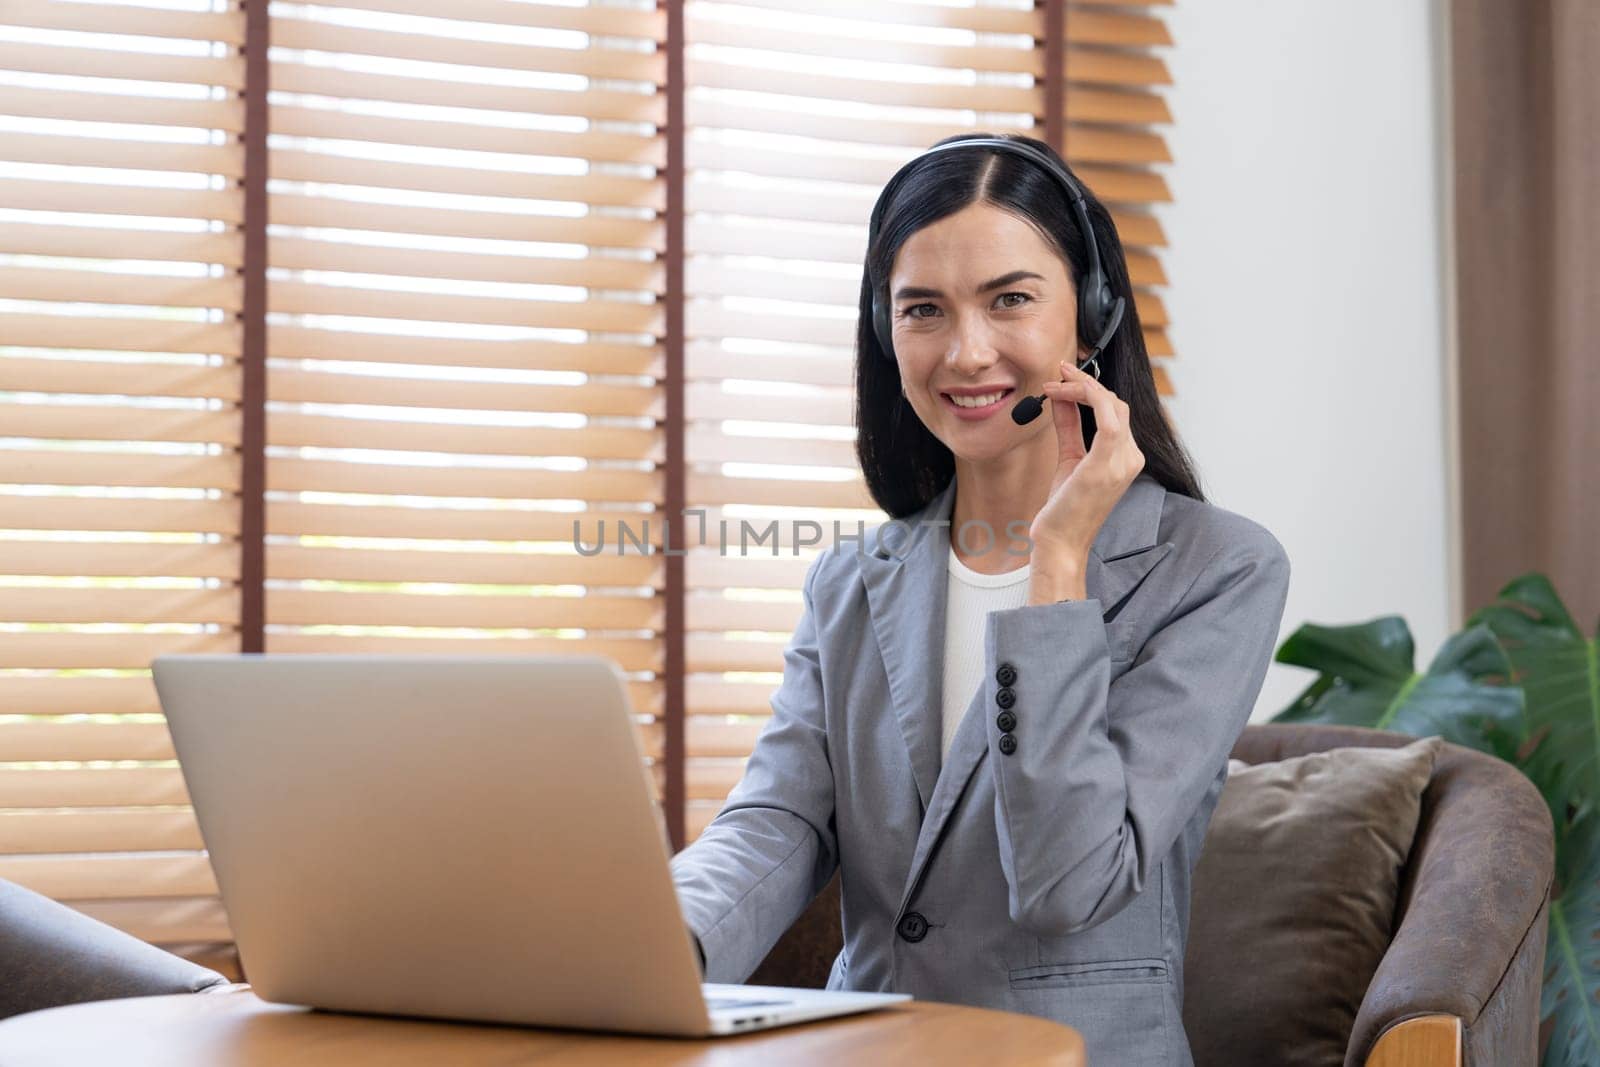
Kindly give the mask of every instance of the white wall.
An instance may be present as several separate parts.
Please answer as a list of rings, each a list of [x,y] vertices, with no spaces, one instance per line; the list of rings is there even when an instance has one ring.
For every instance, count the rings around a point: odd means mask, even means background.
[[[1159,211],[1171,247],[1162,257],[1171,281],[1173,416],[1213,502],[1262,522],[1287,548],[1294,574],[1280,640],[1306,621],[1339,625],[1397,612],[1409,620],[1424,665],[1449,631],[1452,614],[1452,493],[1447,491],[1447,421],[1442,140],[1445,129],[1439,85],[1443,23],[1432,0],[1182,0],[1165,14],[1176,44],[1168,54],[1175,129],[1168,132],[1175,161],[1166,171],[1176,201]],[[1314,675],[1274,663],[1255,711],[1257,722],[1282,709]]]

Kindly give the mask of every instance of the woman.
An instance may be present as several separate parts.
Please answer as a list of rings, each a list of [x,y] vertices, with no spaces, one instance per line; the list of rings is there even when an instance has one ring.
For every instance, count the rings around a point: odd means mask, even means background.
[[[837,869],[841,879],[844,946],[830,973],[829,988],[910,992],[915,997],[1034,1013],[1077,1027],[1093,1064],[1126,1067],[1192,1063],[1180,1016],[1191,872],[1226,775],[1226,760],[1258,694],[1278,636],[1290,570],[1281,545],[1259,524],[1209,504],[1160,410],[1121,248],[1109,213],[1077,184],[1057,155],[1037,139],[944,140],[894,176],[875,207],[861,293],[857,362],[858,455],[872,496],[894,520],[860,542],[840,539],[812,564],[770,721],[725,809],[672,864],[680,900],[712,981],[742,982]],[[1026,395],[1043,393],[1051,419],[1008,418]]]

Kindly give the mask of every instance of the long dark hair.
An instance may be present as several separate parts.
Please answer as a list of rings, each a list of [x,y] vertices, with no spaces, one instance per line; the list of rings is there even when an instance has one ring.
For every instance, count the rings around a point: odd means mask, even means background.
[[[874,502],[893,518],[903,518],[919,510],[947,486],[954,473],[954,454],[918,419],[902,391],[897,362],[883,351],[872,326],[873,285],[885,287],[896,253],[913,233],[980,200],[1009,211],[1033,225],[1067,259],[1075,288],[1088,275],[1088,247],[1070,203],[1059,184],[1035,164],[1010,153],[977,148],[937,153],[915,167],[897,187],[866,255],[860,292],[856,353],[856,454]],[[1099,360],[1101,382],[1129,405],[1132,435],[1145,458],[1145,470],[1169,491],[1204,501],[1193,463],[1176,438],[1161,407],[1134,300],[1122,246],[1109,211],[1079,179],[1103,266],[1114,294],[1126,298],[1126,317]],[[1006,139],[1023,142],[1067,165],[1045,142],[1018,134],[1005,134]],[[1096,431],[1092,410],[1080,406],[1086,441],[1091,445]],[[1078,336],[1086,349],[1095,342],[1080,314]],[[941,140],[938,144],[997,135],[967,133]]]

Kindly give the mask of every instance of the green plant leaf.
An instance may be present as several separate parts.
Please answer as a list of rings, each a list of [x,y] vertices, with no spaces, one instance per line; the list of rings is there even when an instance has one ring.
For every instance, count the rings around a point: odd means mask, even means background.
[[[1600,929],[1600,817],[1581,818],[1568,829],[1564,849],[1558,853],[1557,886],[1550,907],[1544,979],[1541,991],[1541,1019],[1550,1021],[1550,1043],[1543,1060],[1544,1067],[1589,1067],[1600,1062]]]
[[[1425,674],[1414,671],[1414,641],[1403,618],[1387,616],[1363,624],[1335,627],[1304,624],[1281,645],[1274,659],[1321,672],[1320,677],[1271,721],[1355,725],[1396,731],[1418,737],[1441,735],[1445,740],[1513,761],[1523,726],[1523,694],[1514,686],[1490,684],[1509,675],[1511,666],[1488,627],[1472,627],[1446,640]]]
[[[1600,641],[1583,635],[1546,577],[1536,573],[1517,578],[1504,587],[1495,602],[1475,613],[1468,623],[1492,629],[1513,667],[1512,680],[1525,691],[1528,740],[1536,743],[1523,762],[1522,769],[1540,789],[1551,809],[1559,846],[1570,825],[1582,820],[1600,798]]]

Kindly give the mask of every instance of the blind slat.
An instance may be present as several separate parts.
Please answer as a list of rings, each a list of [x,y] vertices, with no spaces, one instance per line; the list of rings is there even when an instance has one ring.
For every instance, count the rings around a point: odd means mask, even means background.
[[[159,409],[101,405],[86,405],[13,403],[0,399],[0,424],[6,436],[38,439],[206,443],[237,444],[239,432],[238,419],[233,412]]]
[[[1170,110],[1164,98],[1154,93],[1131,91],[1105,91],[1072,86],[1065,93],[1065,115],[1071,120],[1078,122],[1096,122],[1133,125],[1156,124],[1170,124],[1173,120]]]
[[[238,311],[242,301],[238,286],[230,277],[196,278],[153,276],[101,270],[77,270],[54,267],[44,268],[0,266],[0,294],[9,299],[133,305]]]
[[[374,318],[643,333],[660,333],[664,314],[656,303],[616,302],[594,299],[579,302],[466,296],[443,296],[276,280],[269,284],[268,302],[269,312],[293,314],[351,315]]]
[[[592,78],[661,83],[665,77],[665,61],[661,54],[608,49],[568,49],[492,41],[480,41],[343,26],[297,18],[273,17],[270,35],[275,49],[306,50],[433,63],[588,76]]]
[[[983,33],[1000,34],[1037,35],[1042,27],[1042,15],[1034,8],[1017,9],[994,6],[957,7],[902,0],[737,0],[739,6],[838,18],[844,18],[898,25],[970,30]]]
[[[186,942],[231,942],[232,935],[220,900],[214,897],[193,898],[155,898],[147,900],[105,900],[72,902],[75,910],[146,940],[172,947],[174,951],[187,950]],[[217,961],[206,961],[204,965],[217,967]]]
[[[82,212],[91,206],[97,214],[182,219],[212,219],[229,223],[242,222],[242,203],[232,191],[194,190],[116,186],[114,195],[108,195],[108,187],[87,182],[66,182],[16,178],[0,178],[0,200],[10,209],[61,212]]]
[[[603,132],[566,132],[418,119],[394,118],[285,105],[273,108],[274,133],[285,136],[402,145],[412,148],[428,148],[552,157],[573,157],[598,161],[664,166],[664,150],[659,137]]]
[[[232,634],[206,634],[46,632],[0,633],[0,661],[13,668],[48,670],[107,669],[147,669],[154,656],[168,654],[221,653],[238,651],[238,639]],[[82,621],[99,622],[104,620],[92,617]],[[6,725],[0,734],[12,728]]]
[[[653,180],[591,173],[576,184],[571,176],[546,175],[519,171],[459,167],[433,163],[406,163],[332,155],[299,149],[279,148],[270,153],[269,169],[275,179],[482,196],[515,197],[584,203],[591,205],[662,209],[660,184]]]
[[[12,575],[68,576],[203,577],[233,578],[237,576],[238,546],[218,543],[100,542],[7,539],[0,541],[0,573]]]
[[[138,811],[0,812],[0,839],[7,852],[15,854],[40,854],[96,852],[139,852],[201,849],[203,844],[194,815],[190,810],[164,811]]]
[[[441,595],[307,591],[287,588],[274,590],[268,598],[268,621],[275,625],[394,626],[457,627],[488,629],[522,628],[541,629],[572,627],[625,630],[658,628],[661,624],[659,601],[649,597],[478,596],[456,593]]]
[[[686,556],[686,581],[690,587],[720,590],[730,587],[743,587],[798,590],[803,583],[811,562],[807,559],[725,555],[708,551],[697,551]]]
[[[629,289],[659,291],[663,284],[662,268],[658,262],[591,257],[582,259],[545,259],[504,255],[485,255],[346,244],[311,238],[282,237],[269,240],[269,253],[275,266],[283,270],[309,270],[375,274],[403,277],[591,287],[615,290]]]
[[[242,176],[243,156],[237,145],[181,144],[55,134],[8,131],[0,144],[0,157],[11,162],[132,169],[167,172],[211,173],[234,177]]]
[[[156,767],[31,770],[10,771],[0,777],[0,808],[76,808],[184,805],[190,801],[178,766]],[[0,877],[21,881],[13,875],[0,873]],[[49,895],[59,895],[48,890],[38,890]]]
[[[578,499],[621,502],[652,499],[658,495],[658,478],[653,471],[595,469],[573,472],[526,469],[490,469],[470,467],[444,467],[397,463],[353,463],[336,460],[300,459],[279,456],[268,464],[267,484],[270,491],[373,493],[509,499]]]
[[[105,855],[79,857],[0,857],[0,877],[56,899],[77,901],[95,899],[216,895],[218,890],[207,859],[203,854],[147,855]]]
[[[742,419],[776,422],[795,422],[819,425],[850,425],[854,397],[841,388],[812,396],[768,396],[740,394],[724,390],[715,383],[702,382],[690,384],[687,390],[688,405],[695,418],[703,420]]]
[[[843,469],[852,468],[856,460],[853,442],[825,440],[805,441],[803,451],[797,449],[795,441],[787,437],[760,438],[743,435],[724,434],[698,425],[689,430],[686,445],[689,463],[739,463],[789,464],[802,463],[808,466],[835,466]]]
[[[36,223],[0,221],[0,248],[11,254],[175,262],[208,263],[237,268],[242,263],[242,248],[238,235],[230,233],[187,233],[140,229],[106,229],[88,226],[60,226]],[[29,343],[16,341],[8,330],[7,343]]]
[[[30,118],[109,123],[135,123],[146,126],[165,126],[220,130],[237,134],[243,129],[243,105],[238,99],[212,100],[194,100],[85,91],[81,90],[66,92],[54,89],[37,89],[7,86],[2,105],[5,114]]]
[[[139,453],[28,450],[11,452],[0,451],[0,484],[67,486],[173,488],[237,490],[239,478],[236,459],[230,456],[192,455],[174,456]]]
[[[720,721],[715,718],[693,716],[686,724],[687,749],[696,757],[741,757],[749,754],[760,731],[767,724],[765,717],[739,722]],[[781,664],[781,650],[776,661]]]
[[[409,538],[472,541],[555,541],[571,544],[576,540],[586,546],[602,544],[608,556],[616,555],[617,523],[624,520],[642,543],[661,544],[661,528],[658,520],[645,529],[642,513],[598,511],[562,512],[512,508],[408,506],[392,504],[375,494],[362,504],[305,503],[278,498],[268,499],[267,528],[270,534],[288,536],[392,537],[401,531]],[[625,545],[625,551],[634,551],[631,542]]]
[[[1068,82],[1141,87],[1170,85],[1172,80],[1165,62],[1157,57],[1126,52],[1099,51],[1069,47],[1066,51],[1065,71]]]
[[[790,29],[720,22],[705,16],[694,6],[687,7],[686,31],[689,45],[712,45],[826,59],[945,68],[968,69],[1039,76],[1043,74],[1043,58],[1040,50],[1024,46],[1001,47],[982,44],[941,44],[868,36],[855,26],[837,33],[797,32]]]
[[[659,431],[610,427],[577,430],[505,426],[466,426],[309,414],[292,411],[273,412],[273,443],[284,446],[392,450],[422,450],[445,453],[510,455],[569,456],[596,459],[630,459],[661,454]]]
[[[491,211],[374,204],[345,199],[314,199],[281,195],[274,203],[280,209],[274,216],[276,224],[287,227],[334,228],[432,235],[450,237],[617,246],[631,248],[654,248],[661,243],[661,224],[651,220],[593,217],[570,219]]]
[[[39,74],[104,78],[111,77],[142,81],[209,85],[238,90],[243,87],[243,65],[238,56],[212,57],[147,53],[75,44],[0,41],[0,69]],[[0,24],[17,24],[11,16],[21,5],[9,5]],[[59,4],[63,7],[85,7],[80,4]]]
[[[652,414],[660,399],[654,387],[589,383],[582,386],[551,386],[501,382],[439,381],[379,377],[366,374],[329,373],[283,367],[274,369],[273,400],[285,402],[333,404],[337,403],[482,410],[562,412],[598,416],[642,416]]]
[[[53,587],[9,587],[4,593],[8,620],[27,623],[207,623],[231,626],[237,617],[238,592],[234,589],[139,589],[108,588],[88,589]]]
[[[169,761],[176,759],[167,727],[161,722],[85,722],[41,718],[7,723],[0,733],[0,762],[93,761]]]
[[[0,671],[0,692],[7,714],[38,715],[140,714],[160,711],[156,691],[148,674],[117,676],[20,675],[7,671]],[[21,804],[5,802],[0,807],[26,806]]]
[[[310,547],[290,544],[275,544],[268,546],[269,568],[276,578],[379,582],[403,581],[525,585],[568,584],[648,586],[662,582],[660,558],[633,553],[592,557],[559,554],[407,549],[373,550]]]
[[[63,0],[31,0],[26,4],[8,5],[0,15],[0,24],[41,29],[75,31],[99,34],[123,34],[170,39],[191,39],[215,41],[236,45],[243,43],[242,22],[235,14],[191,12],[118,4],[88,4]]]
[[[660,360],[659,346],[589,342],[575,343],[423,337],[323,329],[286,323],[273,326],[273,355],[284,358],[334,359],[403,365],[422,364],[447,367],[502,368],[525,369],[532,365],[545,370],[627,375],[647,374]]]
[[[685,346],[686,378],[691,382],[705,382],[723,378],[736,378],[757,381],[790,382],[798,384],[843,388],[853,370],[853,357],[845,354],[817,355],[758,355],[728,352],[709,342],[692,342]]]
[[[1165,22],[1159,18],[1129,13],[1098,11],[1076,4],[1066,21],[1068,38],[1075,42],[1132,48],[1170,46],[1173,42]]]
[[[280,92],[442,107],[471,108],[512,113],[573,116],[589,119],[660,124],[664,122],[664,103],[659,94],[628,91],[535,89],[451,80],[391,75],[282,63],[274,71],[274,89]]]
[[[418,16],[445,17],[455,20],[510,26],[580,31],[597,35],[659,38],[665,34],[665,13],[658,10],[643,10],[612,7],[582,7],[515,0],[453,0],[446,15],[442,16],[438,5],[430,0],[318,0],[321,7]]]
[[[238,531],[238,509],[235,501],[219,499],[134,499],[118,496],[20,496],[0,492],[0,529],[58,531],[82,531],[236,535]]]
[[[693,673],[718,674],[725,672],[768,672],[781,668],[784,643],[781,637],[776,641],[730,640],[718,635],[692,632],[687,639],[687,669]]]
[[[785,97],[843,101],[871,105],[1032,114],[1042,110],[1041,89],[1036,86],[929,83],[794,72],[691,57],[686,60],[687,80],[698,87],[763,93]]]
[[[44,349],[93,349],[114,352],[177,352],[181,354],[237,355],[240,341],[239,323],[163,322],[154,318],[128,318],[109,315],[103,318],[72,318],[61,315],[0,315],[0,330],[5,330],[6,344]],[[119,389],[96,389],[88,360],[36,360],[20,358],[0,358],[0,389],[33,389],[11,383],[19,377],[42,373],[47,382],[76,378],[75,386],[60,392],[127,392]],[[222,374],[212,368],[165,365],[166,381],[187,381],[180,389],[199,389],[197,370],[211,370],[211,378],[222,378]],[[102,362],[95,366],[126,382],[122,363]],[[41,363],[70,363],[77,365],[81,373],[68,374],[57,366],[47,372]],[[173,392],[177,395],[227,397],[221,392]],[[42,386],[43,392],[56,392],[56,386]]]
[[[689,480],[693,492],[690,498],[697,504],[717,505],[732,504],[765,504],[776,506],[835,508],[871,508],[875,506],[859,478],[846,482],[827,482],[793,479],[736,478],[692,473]]]

